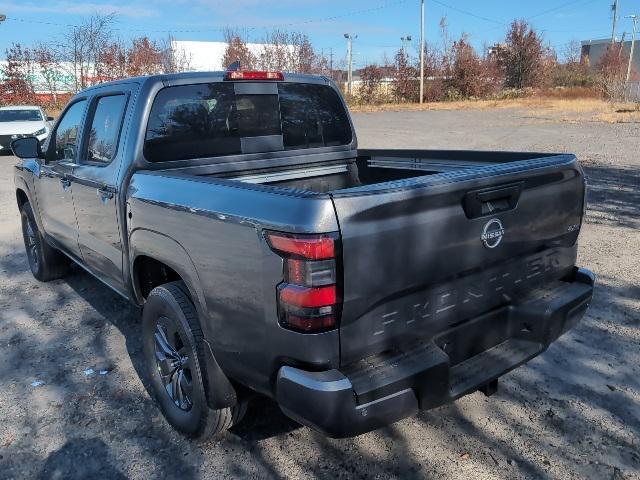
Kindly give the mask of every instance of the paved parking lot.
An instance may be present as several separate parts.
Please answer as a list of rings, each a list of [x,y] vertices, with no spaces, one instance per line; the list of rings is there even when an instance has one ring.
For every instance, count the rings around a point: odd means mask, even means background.
[[[175,434],[160,416],[140,379],[139,312],[79,269],[65,279],[41,285],[31,277],[23,249],[12,179],[13,157],[0,157],[0,478],[235,478],[239,477],[356,478],[640,478],[640,157],[640,124],[567,123],[522,110],[469,110],[356,114],[355,120],[361,146],[375,147],[499,149],[576,152],[584,162],[590,182],[588,215],[580,240],[579,263],[596,271],[599,279],[593,305],[584,321],[537,359],[504,377],[498,393],[488,399],[479,393],[355,439],[330,440],[286,418],[271,400],[254,401],[243,423],[205,445],[197,445]],[[85,375],[87,369],[108,371],[108,375]]]

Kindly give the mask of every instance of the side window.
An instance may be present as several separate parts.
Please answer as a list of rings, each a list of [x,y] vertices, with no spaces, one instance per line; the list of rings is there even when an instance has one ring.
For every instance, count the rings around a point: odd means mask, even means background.
[[[73,162],[77,161],[77,150],[79,139],[78,135],[80,130],[84,111],[86,106],[86,100],[80,100],[71,106],[66,112],[58,124],[50,146],[48,151],[47,160],[50,162],[56,162],[62,160],[67,160]]]
[[[126,95],[118,94],[99,98],[96,105],[88,137],[87,161],[96,163],[109,164],[115,156],[117,149],[122,120],[126,102]]]

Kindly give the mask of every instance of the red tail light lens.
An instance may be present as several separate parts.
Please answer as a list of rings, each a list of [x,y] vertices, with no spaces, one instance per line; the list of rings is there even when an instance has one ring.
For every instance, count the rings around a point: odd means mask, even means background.
[[[321,260],[334,258],[336,253],[334,237],[330,235],[313,236],[313,237],[298,236],[269,232],[267,235],[267,240],[271,248],[278,253],[310,260]]]
[[[282,81],[284,80],[284,76],[282,72],[264,71],[228,71],[225,76],[225,80],[265,80]]]
[[[280,291],[280,301],[295,307],[315,308],[334,305],[337,301],[336,289],[335,285],[325,287],[311,288],[302,287],[284,284]]]
[[[284,280],[278,287],[279,322],[282,327],[304,333],[319,333],[334,329],[338,326],[340,306],[340,295],[337,283],[337,247],[339,238],[337,234],[297,235],[275,232],[265,232],[265,237],[270,248],[283,258]]]

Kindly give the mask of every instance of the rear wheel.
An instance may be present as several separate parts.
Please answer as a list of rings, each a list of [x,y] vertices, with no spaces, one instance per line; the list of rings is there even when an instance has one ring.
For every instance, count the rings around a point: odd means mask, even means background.
[[[28,262],[33,276],[40,281],[45,282],[63,277],[67,273],[70,264],[70,260],[60,252],[48,244],[44,239],[38,228],[30,203],[26,201],[21,208],[21,214],[22,230],[26,253],[28,258]]]
[[[216,410],[208,408],[203,378],[206,378],[205,350],[206,346],[195,308],[188,295],[186,288],[182,282],[172,282],[153,289],[148,297],[143,310],[143,342],[145,361],[150,382],[161,411],[172,426],[185,435],[204,441],[210,437],[229,428],[240,421],[246,411],[246,403],[241,403],[235,406]]]

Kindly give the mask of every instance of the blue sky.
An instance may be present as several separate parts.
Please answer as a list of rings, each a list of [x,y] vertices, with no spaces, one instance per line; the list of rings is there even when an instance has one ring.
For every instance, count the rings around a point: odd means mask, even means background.
[[[346,45],[343,35],[346,31],[359,36],[354,45],[354,60],[357,68],[368,62],[380,62],[385,51],[390,58],[401,45],[401,36],[411,35],[416,48],[419,40],[419,0],[277,0],[134,0],[90,1],[74,0],[0,1],[0,9],[8,18],[0,27],[0,57],[4,58],[4,51],[13,41],[27,45],[39,41],[54,41],[64,34],[67,25],[78,23],[82,18],[96,12],[117,14],[117,34],[124,39],[146,34],[159,40],[171,33],[178,40],[222,40],[221,28],[227,26],[247,27],[250,39],[258,42],[266,30],[275,27],[307,33],[318,50],[333,51],[335,62],[344,61]],[[561,53],[568,41],[608,37],[611,33],[611,0],[539,0],[535,1],[491,0],[426,0],[426,36],[428,42],[440,42],[438,23],[446,15],[450,34],[454,38],[466,31],[477,48],[502,40],[508,25],[515,18],[525,18],[544,32],[544,39]],[[640,0],[620,0],[620,18],[618,32],[631,31],[631,21],[623,16],[640,12]]]

